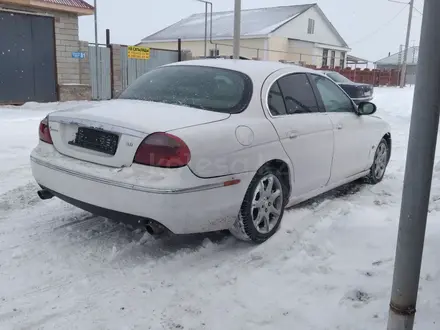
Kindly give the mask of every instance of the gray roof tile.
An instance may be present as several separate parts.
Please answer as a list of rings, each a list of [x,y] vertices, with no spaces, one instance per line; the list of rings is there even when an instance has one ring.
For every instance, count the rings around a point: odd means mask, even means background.
[[[316,4],[306,4],[304,5],[297,5],[245,10],[242,10],[241,36],[264,36],[270,33],[289,21],[315,5]],[[205,13],[195,14],[149,36],[143,39],[142,42],[153,41],[175,40],[179,38],[183,40],[200,39],[204,39]],[[227,12],[219,12],[213,13],[212,20],[212,35],[213,39],[232,38],[233,34],[233,28],[234,14],[232,10]]]
[[[379,60],[375,63],[379,65],[401,65],[403,60],[403,56],[404,50],[401,50],[403,51],[393,54],[392,55]],[[418,46],[412,46],[414,47],[409,47],[407,50],[407,63],[408,65],[412,65],[417,64],[418,60],[419,48]]]

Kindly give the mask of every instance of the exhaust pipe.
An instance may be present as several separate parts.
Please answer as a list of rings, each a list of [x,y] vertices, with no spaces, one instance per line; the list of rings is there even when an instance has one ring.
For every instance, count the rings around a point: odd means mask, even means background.
[[[54,196],[50,191],[43,189],[41,191],[40,189],[37,193],[40,198],[40,199],[45,200],[53,198]]]
[[[160,236],[165,233],[165,229],[164,227],[157,224],[151,223],[150,223],[145,226],[146,230],[150,235],[155,236]]]

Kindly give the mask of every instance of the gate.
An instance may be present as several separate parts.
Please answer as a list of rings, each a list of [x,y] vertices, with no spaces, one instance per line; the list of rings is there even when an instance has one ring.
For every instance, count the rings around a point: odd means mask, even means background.
[[[102,45],[98,45],[98,67],[96,67],[96,48],[94,44],[89,44],[89,52],[90,76],[92,88],[92,100],[107,100],[111,99],[111,55],[110,48]],[[98,82],[98,76],[99,78],[99,85]]]
[[[128,50],[127,46],[122,46],[121,51],[122,90],[124,90],[140,76],[149,71],[159,66],[179,61],[178,60],[178,51],[170,50],[166,50],[156,49],[150,48],[150,58],[146,60],[144,59],[134,59],[128,58]]]
[[[56,83],[55,56],[54,25],[53,18],[48,17],[6,12],[0,11],[0,103],[19,104],[31,101],[42,102],[51,102],[57,100]]]

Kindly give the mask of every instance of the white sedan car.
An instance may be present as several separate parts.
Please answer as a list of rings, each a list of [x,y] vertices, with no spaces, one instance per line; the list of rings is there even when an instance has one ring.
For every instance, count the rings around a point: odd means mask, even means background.
[[[377,106],[367,102],[356,105],[338,85],[317,71],[281,63],[240,60],[196,60],[176,63],[160,67],[141,76],[115,100],[78,105],[72,109],[50,113],[39,125],[39,145],[31,153],[32,172],[41,189],[38,193],[43,200],[55,196],[94,214],[143,226],[151,234],[166,232],[185,234],[228,229],[237,237],[259,243],[265,241],[277,231],[286,208],[364,176],[373,184],[382,181],[391,153],[391,137],[389,125],[374,114]]]

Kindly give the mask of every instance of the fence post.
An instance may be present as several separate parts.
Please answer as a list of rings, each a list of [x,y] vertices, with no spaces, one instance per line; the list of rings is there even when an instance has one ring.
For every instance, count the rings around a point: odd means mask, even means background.
[[[106,47],[109,48],[110,52],[110,77],[111,95],[111,99],[115,98],[114,97],[114,75],[113,60],[114,62],[113,55],[113,48],[111,44],[110,37],[110,29],[106,29]]]
[[[110,47],[110,29],[106,29],[106,46],[109,47]]]
[[[178,62],[182,61],[182,51],[181,42],[181,38],[179,38],[178,41]]]

